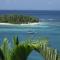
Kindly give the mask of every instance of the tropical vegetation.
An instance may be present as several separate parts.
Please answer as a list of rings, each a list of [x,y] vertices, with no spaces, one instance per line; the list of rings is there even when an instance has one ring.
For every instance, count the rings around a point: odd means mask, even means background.
[[[13,45],[11,42],[12,46],[9,45],[10,41],[9,43],[7,38],[4,38],[2,45],[0,45],[0,60],[27,60],[28,57],[31,52],[31,51],[35,50],[42,55],[45,59],[46,60],[60,60],[60,56],[57,52],[57,50],[49,47],[48,40],[46,39],[39,40],[35,41],[31,40],[27,40],[22,42],[19,42],[18,37],[14,37],[13,40]]]
[[[27,23],[25,24],[30,23],[39,22],[39,18],[31,16],[22,15],[12,14],[2,14],[4,15],[0,15],[0,23],[9,23],[18,24]]]

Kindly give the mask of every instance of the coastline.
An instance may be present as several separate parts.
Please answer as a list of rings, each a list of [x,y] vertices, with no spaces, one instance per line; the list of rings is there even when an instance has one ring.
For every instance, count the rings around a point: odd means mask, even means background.
[[[26,25],[33,25],[40,24],[40,22],[36,23],[32,23],[24,24],[18,24],[6,23],[0,23],[0,27],[1,25],[10,26],[21,25],[21,26]]]

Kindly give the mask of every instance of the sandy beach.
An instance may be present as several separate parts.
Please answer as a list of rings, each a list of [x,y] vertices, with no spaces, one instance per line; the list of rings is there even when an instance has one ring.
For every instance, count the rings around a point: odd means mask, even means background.
[[[0,23],[0,25],[7,25],[12,26],[19,25],[23,26],[24,25],[35,25],[40,24],[40,22],[38,23],[34,23],[22,24],[17,24],[5,23]]]

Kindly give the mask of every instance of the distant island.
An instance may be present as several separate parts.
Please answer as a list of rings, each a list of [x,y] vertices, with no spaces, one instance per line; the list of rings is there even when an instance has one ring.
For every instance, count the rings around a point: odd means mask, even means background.
[[[31,16],[20,15],[14,14],[2,14],[4,15],[0,15],[0,23],[6,23],[19,24],[23,24],[34,23],[39,22],[39,18]]]

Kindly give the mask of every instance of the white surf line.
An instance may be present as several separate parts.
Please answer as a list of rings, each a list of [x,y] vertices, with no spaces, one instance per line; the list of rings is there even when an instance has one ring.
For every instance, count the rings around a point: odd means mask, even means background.
[[[17,24],[5,23],[0,23],[0,25],[35,25],[40,23],[34,23],[22,24]]]
[[[0,25],[13,25],[15,24],[7,23],[0,23]]]
[[[17,24],[5,23],[0,23],[0,26],[12,26],[10,27],[17,26],[15,27],[22,26],[30,26],[28,27],[33,26],[44,26],[48,23],[44,22],[37,22],[39,23],[34,23],[22,24]]]

